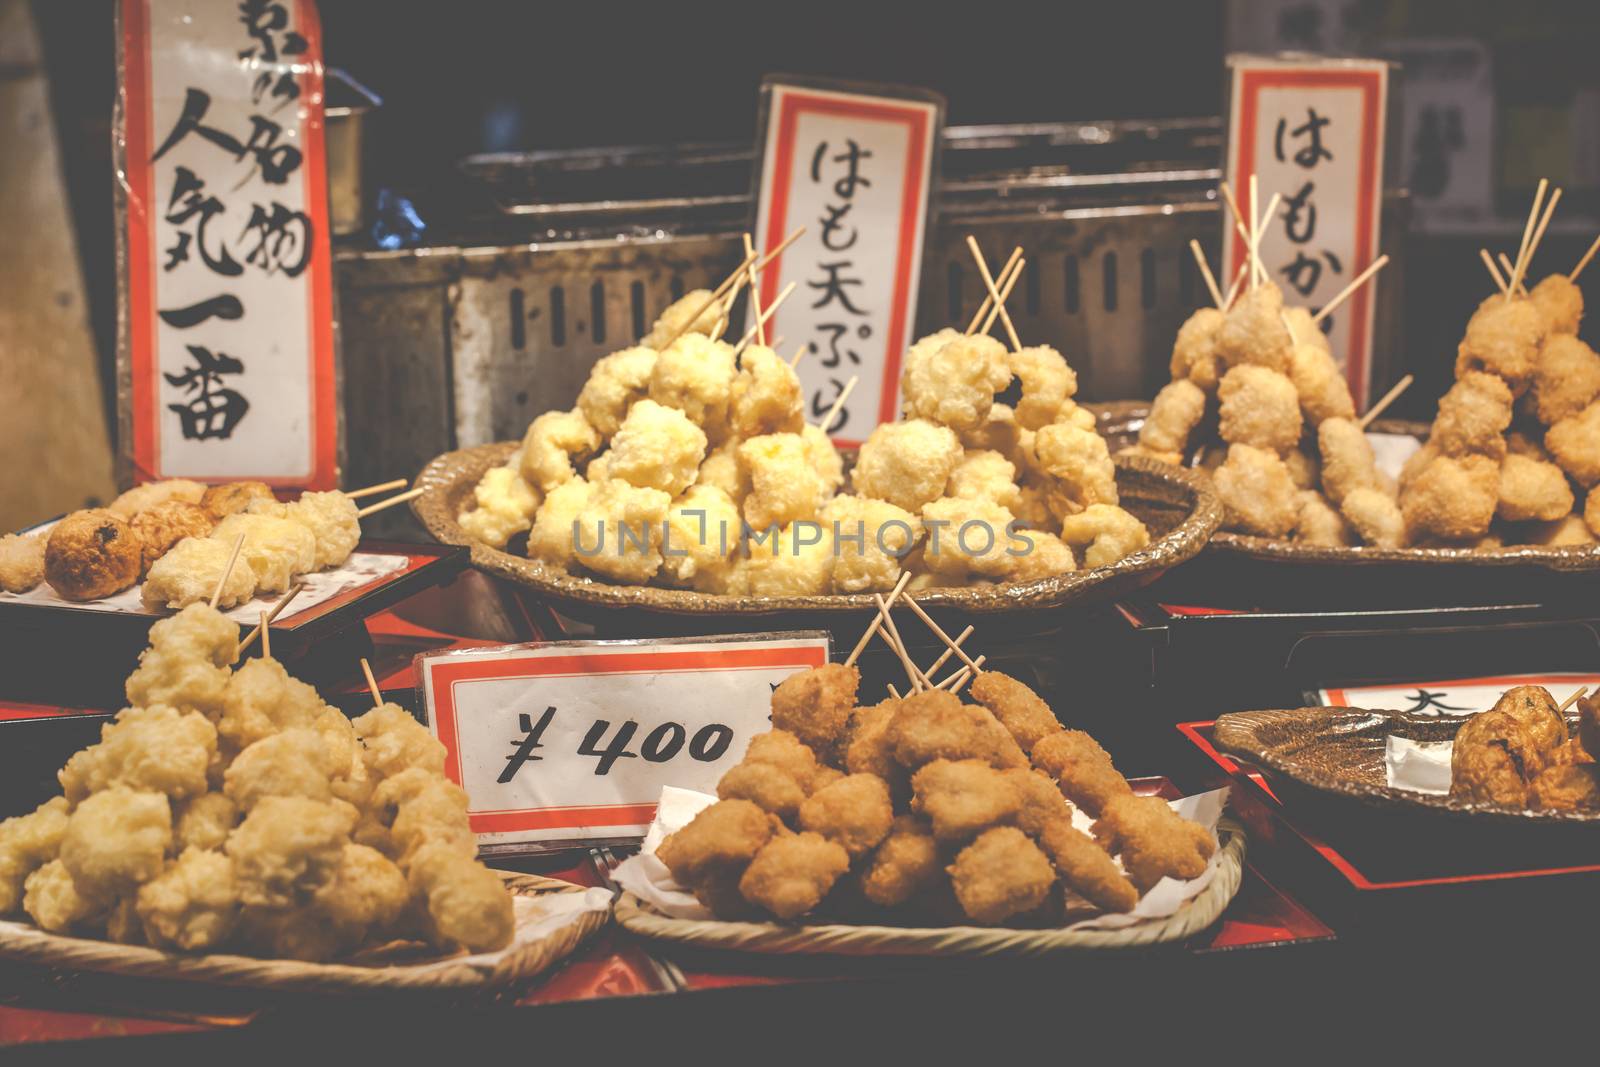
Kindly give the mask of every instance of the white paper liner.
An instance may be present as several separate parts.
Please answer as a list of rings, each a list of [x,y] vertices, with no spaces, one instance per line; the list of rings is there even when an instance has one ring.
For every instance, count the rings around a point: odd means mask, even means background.
[[[577,922],[583,915],[593,912],[609,912],[613,897],[612,891],[593,886],[581,893],[548,893],[535,896],[516,896],[513,901],[515,922],[513,939],[507,946],[494,952],[442,959],[434,962],[415,966],[415,970],[426,971],[439,968],[464,966],[491,972],[503,958],[520,947]]]
[[[654,855],[662,840],[717,800],[716,796],[665,786],[659,799],[656,819],[651,823],[639,853],[620,864],[611,875],[617,884],[669,917],[690,920],[715,919],[713,913],[673,880],[668,868]],[[1071,909],[1069,915],[1087,914],[1063,927],[1070,930],[1120,929],[1171,916],[1210,885],[1220,862],[1220,848],[1200,876],[1188,881],[1165,878],[1144,895],[1133,911],[1123,914],[1096,912],[1083,901],[1084,907]],[[1176,813],[1205,827],[1215,842],[1217,824],[1223,811],[1229,791],[1227,787],[1169,802]],[[1086,833],[1094,821],[1081,811],[1073,810],[1073,825]]]
[[[1453,741],[1420,742],[1391,735],[1386,737],[1385,767],[1387,783],[1390,787],[1427,794],[1440,795],[1449,794],[1452,778],[1451,768]]]

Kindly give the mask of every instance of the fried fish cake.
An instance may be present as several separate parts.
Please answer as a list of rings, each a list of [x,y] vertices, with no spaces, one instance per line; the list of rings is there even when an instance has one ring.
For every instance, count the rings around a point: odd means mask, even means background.
[[[1528,806],[1530,782],[1544,769],[1545,759],[1538,744],[1521,721],[1506,710],[1493,710],[1470,717],[1457,732],[1452,751],[1452,777],[1450,795],[1477,802],[1519,808]]]
[[[90,601],[110,596],[132,586],[142,573],[144,562],[143,542],[127,522],[105,509],[88,509],[69,514],[52,528],[46,542],[44,558],[44,579],[61,597],[73,601]]]

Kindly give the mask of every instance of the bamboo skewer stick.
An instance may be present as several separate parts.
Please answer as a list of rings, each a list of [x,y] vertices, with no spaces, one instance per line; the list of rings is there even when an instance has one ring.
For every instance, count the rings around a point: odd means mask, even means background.
[[[747,275],[748,284],[751,290],[750,296],[751,306],[757,317],[756,323],[758,343],[764,346],[766,342],[765,336],[764,320],[761,316],[762,309],[758,277],[754,267],[755,258],[753,241],[749,233],[745,232],[743,236],[743,245],[750,264]]]
[[[903,699],[897,689],[891,683],[886,685],[887,690],[892,697],[897,700]]]
[[[1227,182],[1221,182],[1219,188],[1234,219],[1236,232],[1245,243],[1248,250],[1250,244],[1250,237],[1249,228],[1230,187]],[[1246,262],[1251,264],[1253,273],[1253,263],[1247,255]]]
[[[361,518],[415,498],[423,494],[426,490],[422,486],[409,491],[368,506],[357,512],[357,517]]]
[[[886,623],[877,632],[877,637],[885,643],[899,658],[909,683],[908,693],[918,693],[922,689],[912,671],[913,667],[908,656],[900,642],[890,632]]]
[[[924,674],[931,678],[945,663],[954,653],[953,649],[947,648],[929,667],[924,670]],[[974,631],[975,627],[970,624],[955,638],[953,644],[958,647],[963,644]]]
[[[1528,252],[1528,269],[1531,270],[1532,263],[1538,247],[1542,242],[1546,230],[1553,216],[1555,208],[1563,193],[1563,189],[1557,186],[1546,206],[1544,212],[1534,233]],[[1524,285],[1526,288],[1526,272]]]
[[[914,612],[950,649],[954,653],[976,672],[980,669],[979,665],[933,620],[911,596],[907,595],[904,599]]]
[[[1021,246],[1016,246],[995,279],[997,286],[1003,286],[1023,254]],[[992,297],[986,293],[970,323],[965,332],[969,336],[977,330],[978,325],[988,313],[992,305]]]
[[[1313,324],[1318,324],[1344,302],[1390,261],[1386,254],[1381,256],[1371,264],[1312,317]]]
[[[687,332],[709,310],[727,294],[729,289],[741,284],[746,270],[757,256],[752,252],[712,293],[678,331],[670,336],[665,342],[660,345],[658,350],[664,350]]]
[[[265,618],[265,624],[270,625],[284,609],[305,587],[305,582],[296,582],[268,613]],[[248,634],[238,647],[241,655],[259,636],[265,632],[266,626],[259,626]]]
[[[1519,285],[1527,265],[1528,249],[1549,181],[1541,177],[1524,229],[1514,272],[1509,280],[1506,300],[1509,301]]]
[[[1506,282],[1495,263],[1494,259],[1485,248],[1480,248],[1479,255],[1499,291],[1506,293]]]
[[[825,437],[849,396],[859,381],[859,375],[852,375],[843,388],[823,420],[818,426]]]
[[[998,303],[1000,317],[1012,345],[1014,351],[1020,351],[1022,347],[1012,320],[999,295],[998,287],[990,273],[987,263],[974,237],[969,234],[966,241],[978,268],[980,275],[991,298]]]
[[[958,695],[966,686],[979,672],[975,671],[968,672],[964,671],[963,676],[956,681],[949,691],[954,695]],[[981,666],[982,657],[980,657],[979,662]]]
[[[1249,196],[1250,228],[1249,251],[1252,268],[1250,287],[1251,291],[1258,287],[1259,282],[1256,276],[1261,269],[1257,256],[1257,248],[1259,243],[1256,211],[1259,209],[1259,189],[1258,176],[1252,172],[1249,179]]]
[[[1514,270],[1514,265],[1506,254],[1502,252],[1498,254],[1499,266],[1504,270],[1507,277],[1513,276]],[[1518,286],[1520,292],[1526,292],[1525,286]]]
[[[755,324],[741,340],[735,350],[735,357],[744,350],[764,327],[764,323],[774,315],[783,303],[793,292],[797,286],[797,282],[790,282],[779,294],[768,308],[759,315]]]
[[[1236,270],[1234,278],[1226,295],[1223,310],[1225,311],[1232,306],[1240,291],[1241,284],[1245,276],[1246,270],[1249,265],[1248,262],[1241,264]]]
[[[897,627],[880,593],[873,594],[884,621],[884,629],[897,651],[907,672],[914,692],[931,688],[931,684],[912,660],[901,637]]]
[[[1597,236],[1581,259],[1568,275],[1568,280],[1574,282],[1600,250],[1600,236]]]
[[[373,697],[375,707],[380,707],[383,703],[380,689],[367,659],[363,657],[360,662],[370,692]]]
[[[1260,274],[1260,282],[1264,284],[1267,280],[1267,274],[1261,259],[1259,247],[1265,236],[1267,225],[1275,211],[1280,200],[1280,194],[1274,193],[1261,219],[1255,234],[1255,245],[1252,250],[1252,260]]]
[[[872,620],[867,629],[843,664],[847,667],[853,666],[873,636],[882,624],[882,615]],[[892,591],[886,602],[888,607],[892,607],[899,597],[913,576],[908,571],[902,573],[901,577]]]
[[[979,332],[987,334],[992,327],[997,316],[1003,308],[1014,286],[1021,275],[1027,262],[1025,258],[1020,258],[1017,262],[1012,274],[999,293],[999,301],[990,311]]]
[[[236,540],[228,563],[219,577],[209,601],[209,607],[215,609],[228,579],[237,563],[245,537],[242,532]]]
[[[409,485],[409,479],[403,478],[398,478],[393,480],[346,492],[346,497],[353,500]]]
[[[948,676],[935,685],[935,688],[951,688],[953,692],[960,682],[973,674],[971,667],[962,665]],[[980,666],[986,662],[986,655],[979,655],[975,661]]]
[[[1414,375],[1408,374],[1398,382],[1363,415],[1357,424],[1363,431],[1388,407],[1413,384]]]
[[[1204,282],[1215,304],[1219,310],[1223,310],[1223,298],[1213,274],[1197,239],[1191,239],[1189,246],[1192,252]]]
[[[810,343],[803,343],[791,359],[789,364],[792,369],[797,368],[802,359],[810,352]]]
[[[1588,692],[1588,687],[1584,686],[1572,693],[1557,709],[1557,713],[1563,713],[1573,704]]]
[[[264,608],[260,614],[260,621],[258,628],[262,636],[263,658],[271,658],[270,639],[270,621],[268,612]]]

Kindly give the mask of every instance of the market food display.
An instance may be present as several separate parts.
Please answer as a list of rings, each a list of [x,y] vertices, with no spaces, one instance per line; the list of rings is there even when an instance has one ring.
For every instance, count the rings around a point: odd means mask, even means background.
[[[99,742],[76,753],[57,774],[62,792],[31,813],[0,822],[0,914],[26,916],[45,931],[188,952],[228,952],[323,961],[396,940],[421,941],[441,951],[489,951],[508,944],[513,926],[512,901],[499,876],[478,862],[465,793],[443,776],[444,747],[404,709],[385,703],[351,721],[267,655],[233,667],[240,645],[237,625],[206,604],[194,604],[151,627],[149,647],[125,685],[128,705],[103,727]]]
[[[913,343],[904,359],[900,385],[905,417],[871,430],[849,473],[827,434],[844,395],[820,426],[804,422],[801,386],[793,365],[762,341],[760,321],[737,346],[720,338],[750,260],[718,291],[694,290],[669,307],[641,342],[598,361],[572,409],[536,417],[510,460],[484,473],[457,521],[472,539],[501,550],[525,534],[527,555],[563,572],[619,583],[742,595],[807,595],[888,591],[909,571],[913,589],[1025,581],[1114,562],[1147,546],[1151,533],[1120,505],[1113,461],[1091,414],[1075,403],[1076,375],[1060,353],[1046,345],[1022,346],[1003,304],[1025,264],[1019,249],[996,280],[982,267],[991,294],[966,331],[947,328]],[[997,319],[1006,325],[1010,347],[987,334]]]
[[[1600,748],[1600,695],[1577,700],[1579,719],[1577,730],[1571,736],[1562,715],[1563,709],[1543,686],[1526,685],[1507,690],[1491,709],[1470,717],[1457,732],[1451,752],[1451,796],[1495,806],[1546,811],[1600,811],[1600,766],[1595,762]]]
[[[1569,274],[1552,274],[1528,290],[1522,281],[1559,197],[1558,189],[1541,214],[1542,184],[1517,256],[1503,278],[1486,252],[1481,253],[1499,289],[1474,312],[1457,351],[1455,384],[1441,399],[1429,437],[1395,480],[1380,471],[1364,429],[1410,378],[1358,419],[1350,392],[1317,323],[1383,263],[1381,259],[1317,314],[1284,305],[1278,286],[1261,279],[1254,254],[1227,295],[1221,293],[1200,259],[1217,306],[1198,310],[1179,331],[1171,363],[1172,381],[1157,394],[1133,451],[1179,464],[1207,443],[1198,432],[1214,418],[1220,448],[1204,459],[1227,510],[1226,528],[1258,537],[1329,547],[1367,545],[1387,549],[1438,546],[1491,550],[1516,544],[1591,544],[1600,534],[1600,505],[1589,501],[1600,470],[1600,356],[1576,336],[1584,302],[1575,282],[1588,257]],[[1253,251],[1261,227],[1239,217],[1238,226]]]

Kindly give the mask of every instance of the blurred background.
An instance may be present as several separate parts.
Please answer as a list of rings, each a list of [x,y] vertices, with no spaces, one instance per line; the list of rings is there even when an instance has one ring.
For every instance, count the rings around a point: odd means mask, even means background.
[[[561,391],[638,320],[718,268],[728,235],[743,229],[760,79],[774,71],[922,85],[946,96],[951,127],[1012,127],[945,152],[945,179],[973,189],[941,206],[952,229],[991,226],[995,238],[1065,249],[1121,249],[1146,267],[1111,275],[1107,307],[1082,310],[1075,294],[1025,293],[1023,314],[1087,373],[1089,400],[1149,396],[1161,379],[1175,326],[1197,303],[1182,247],[1189,234],[1160,221],[1161,205],[1214,200],[1228,52],[1290,49],[1391,58],[1402,64],[1387,180],[1393,197],[1385,239],[1401,242],[1377,354],[1384,379],[1419,374],[1399,413],[1426,418],[1444,387],[1462,324],[1487,289],[1476,248],[1515,248],[1533,186],[1543,176],[1566,189],[1537,272],[1575,263],[1600,225],[1600,69],[1593,63],[1600,9],[1578,0],[1499,3],[1434,0],[1295,0],[1013,4],[994,2],[962,8],[812,2],[794,16],[758,6],[710,3],[651,6],[320,0],[326,63],[347,77],[329,82],[349,160],[360,165],[337,247],[349,484],[408,474],[445,447],[519,433],[530,414],[572,401]],[[109,0],[0,0],[0,402],[0,443],[11,471],[0,483],[0,528],[14,529],[111,493],[116,451],[116,272],[113,199],[114,4]],[[939,266],[935,247],[922,292],[921,318],[941,325],[971,297],[971,281]],[[461,366],[471,362],[497,396],[488,424],[464,423]],[[1151,210],[1144,228],[1092,230],[1093,211],[1128,204]],[[1081,174],[1137,175],[1111,193],[1074,186]],[[598,211],[575,204],[650,198],[669,204]],[[671,146],[654,155],[592,153],[600,146]],[[1198,216],[1190,221],[1215,249],[1220,220]],[[593,248],[631,243],[637,251],[597,257]]]

